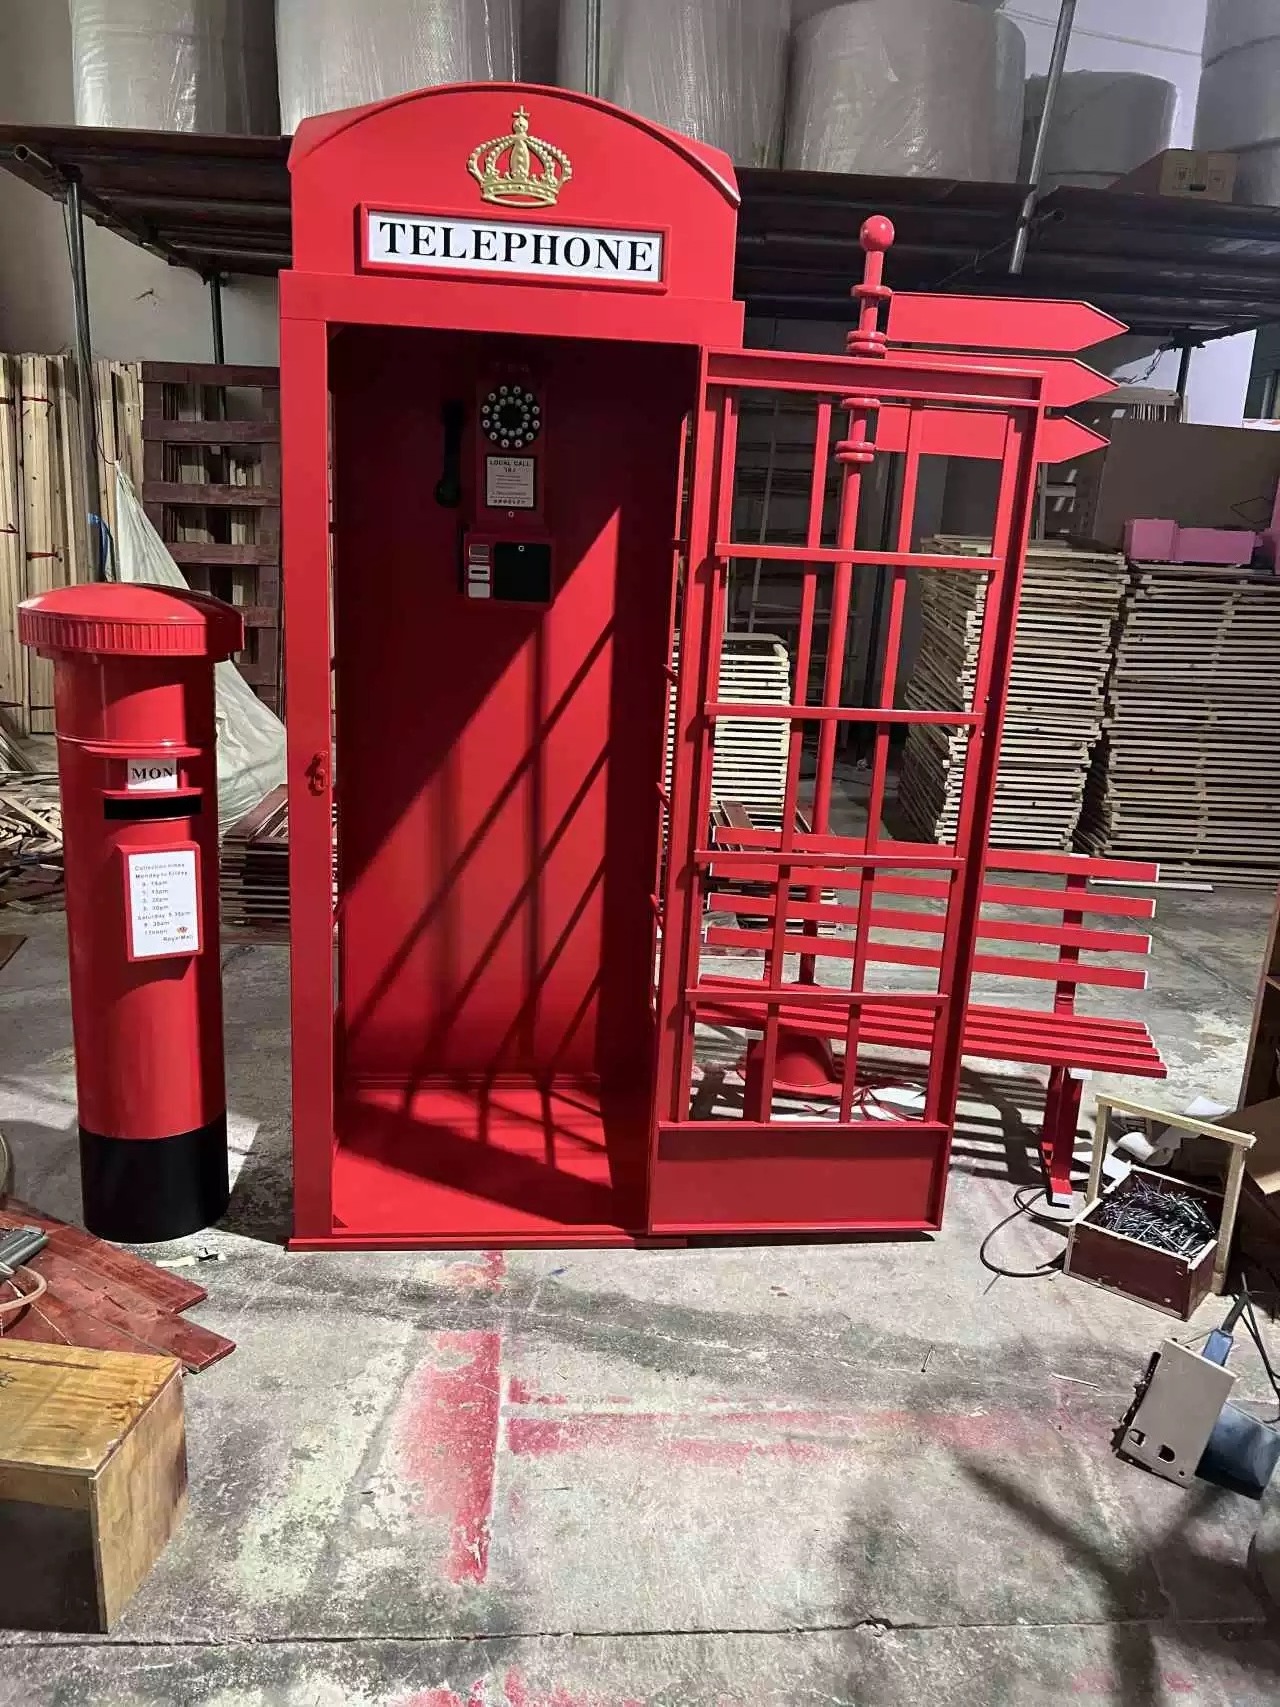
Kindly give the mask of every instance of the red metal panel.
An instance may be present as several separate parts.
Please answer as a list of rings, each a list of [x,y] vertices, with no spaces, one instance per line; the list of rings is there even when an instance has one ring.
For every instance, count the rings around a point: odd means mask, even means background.
[[[332,879],[331,642],[329,607],[329,531],[328,330],[323,321],[284,319],[281,323],[281,405],[283,457],[283,579],[286,611],[285,652],[289,699],[287,724],[290,819],[290,897],[294,1210],[294,1231],[299,1238],[322,1238],[333,1231],[332,1190],[335,1084]]]

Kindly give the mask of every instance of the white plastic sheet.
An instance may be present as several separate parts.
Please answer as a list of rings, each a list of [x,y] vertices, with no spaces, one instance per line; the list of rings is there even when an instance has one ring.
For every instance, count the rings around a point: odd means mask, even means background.
[[[1017,176],[1025,76],[1025,42],[1017,26],[999,13],[957,0],[855,0],[814,16],[796,32],[784,159],[787,166],[813,170],[1011,181]]]
[[[1066,73],[1061,80],[1047,138],[1042,187],[1050,188],[1057,184],[1088,184],[1100,187],[1140,165],[1169,146],[1177,105],[1177,90],[1174,84],[1145,74],[1083,71]],[[1037,128],[1043,107],[1046,78],[1034,76],[1027,81],[1021,171],[1024,178],[1029,168]]]
[[[254,807],[270,790],[286,782],[285,726],[254,694],[231,661],[215,664],[215,678],[219,823],[225,829]],[[187,583],[146,514],[126,474],[117,466],[116,477],[118,573],[121,581],[186,588]]]
[[[277,38],[281,124],[290,133],[303,119],[314,114],[369,103],[412,90],[458,81],[516,79],[519,75],[519,0],[347,0],[277,0]]]
[[[1197,149],[1226,150],[1245,148],[1256,143],[1280,140],[1280,23],[1272,39],[1255,42],[1220,56],[1202,70],[1197,108],[1195,136]]]
[[[72,47],[74,109],[76,124],[213,133],[275,134],[278,129],[272,0],[69,0]]]
[[[780,153],[791,0],[601,0],[600,96],[676,131],[723,149],[739,165],[776,165]],[[582,89],[586,87],[586,49],[589,0],[562,0],[558,80],[563,87]]]

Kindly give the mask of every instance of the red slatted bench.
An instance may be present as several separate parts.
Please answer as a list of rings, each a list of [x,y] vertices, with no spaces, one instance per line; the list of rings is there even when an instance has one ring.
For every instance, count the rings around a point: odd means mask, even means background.
[[[1068,1199],[1083,1076],[1093,1071],[1150,1078],[1164,1077],[1167,1069],[1141,1020],[1077,1012],[1077,994],[1085,986],[1140,990],[1146,987],[1146,970],[1113,962],[1147,955],[1151,937],[1128,926],[1154,917],[1154,897],[1099,890],[1100,881],[1155,883],[1158,866],[1081,856],[991,850],[984,879],[974,973],[1025,980],[1046,989],[1048,1006],[996,1005],[971,999],[965,1019],[963,1051],[967,1057],[1043,1066],[1050,1069],[1040,1150],[1052,1198]],[[926,967],[939,966],[948,880],[883,870],[875,878],[867,962]],[[836,902],[789,900],[785,952],[852,960],[857,930],[840,936],[804,934],[806,926],[859,926],[859,881],[852,871]],[[708,925],[704,937],[709,946],[745,953],[767,949],[772,935],[773,898],[742,895],[712,874],[708,908],[752,915],[752,924]],[[860,1041],[885,1047],[930,1050],[933,1013],[872,1000],[861,1009]],[[703,974],[699,986],[708,993],[724,990],[725,1004],[700,1002],[703,1018],[751,1030],[763,1030],[767,1003],[752,996],[752,980]],[[783,1024],[797,1032],[833,1039],[844,1038],[844,1012],[807,1000],[801,983],[778,1010]],[[884,941],[884,932],[932,940]],[[1045,953],[1009,953],[1012,944]],[[1106,964],[1084,956],[1106,955]]]

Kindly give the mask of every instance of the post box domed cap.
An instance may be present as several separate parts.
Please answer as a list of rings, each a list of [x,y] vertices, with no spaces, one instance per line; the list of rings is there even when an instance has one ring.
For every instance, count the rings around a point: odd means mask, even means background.
[[[237,609],[209,595],[168,586],[131,583],[95,583],[54,589],[23,601],[18,608],[19,637],[24,644],[47,654],[90,654],[150,657],[206,657],[221,661],[244,646],[244,623]]]

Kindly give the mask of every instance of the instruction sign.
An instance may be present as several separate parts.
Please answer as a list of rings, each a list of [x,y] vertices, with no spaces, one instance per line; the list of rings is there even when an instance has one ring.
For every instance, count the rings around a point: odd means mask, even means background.
[[[535,458],[521,456],[487,456],[486,461],[486,488],[485,503],[488,508],[523,509],[533,510],[536,506],[535,487]]]
[[[194,844],[170,849],[126,853],[130,957],[134,960],[179,955],[191,955],[200,952],[198,852]]]

